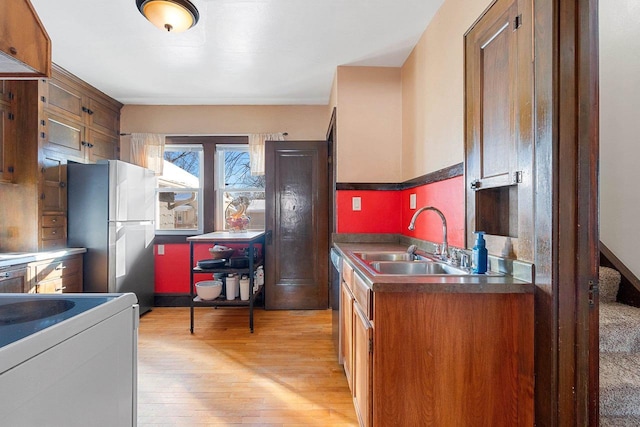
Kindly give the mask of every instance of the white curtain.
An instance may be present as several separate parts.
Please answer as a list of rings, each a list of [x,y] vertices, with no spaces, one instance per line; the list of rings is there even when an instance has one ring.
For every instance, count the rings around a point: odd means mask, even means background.
[[[165,135],[146,133],[131,133],[130,158],[131,163],[153,170],[156,175],[162,175],[163,169],[163,164],[165,141]]]
[[[256,176],[265,175],[265,141],[280,141],[284,140],[284,133],[265,133],[263,134],[249,134],[249,151],[251,175]]]

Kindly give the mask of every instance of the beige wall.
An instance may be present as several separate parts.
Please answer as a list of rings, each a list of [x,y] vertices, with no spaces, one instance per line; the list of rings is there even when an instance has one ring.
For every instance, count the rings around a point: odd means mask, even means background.
[[[640,3],[636,0],[619,0],[599,2],[600,67],[600,239],[622,261],[629,267],[636,277],[640,277],[640,262],[638,244],[640,237],[640,194],[635,184],[640,181],[640,169],[637,164],[640,159],[640,121],[637,116],[640,111],[640,19]]]
[[[140,132],[160,133],[174,135],[240,135],[254,133],[288,132],[287,140],[324,140],[329,122],[327,116],[327,106],[167,106],[125,105],[121,111],[121,133]],[[121,158],[128,160],[128,138],[121,138]]]
[[[400,69],[385,67],[340,67],[337,71],[335,100],[337,104],[337,182],[400,182],[402,174],[401,133],[402,110]]]
[[[464,157],[464,34],[490,4],[492,0],[446,0],[436,14],[402,68],[402,179],[407,180],[462,162]]]

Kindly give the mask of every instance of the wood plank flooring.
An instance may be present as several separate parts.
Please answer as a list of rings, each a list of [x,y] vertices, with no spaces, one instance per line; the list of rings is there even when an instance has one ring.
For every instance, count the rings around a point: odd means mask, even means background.
[[[157,308],[142,317],[140,323],[138,357],[138,425],[143,426],[251,425],[257,426],[358,426],[350,393],[342,367],[338,364],[331,338],[331,311],[273,311],[255,310],[255,332],[251,334],[248,327],[248,312],[246,308],[219,308],[202,307],[195,309],[195,334],[189,334],[189,308]]]

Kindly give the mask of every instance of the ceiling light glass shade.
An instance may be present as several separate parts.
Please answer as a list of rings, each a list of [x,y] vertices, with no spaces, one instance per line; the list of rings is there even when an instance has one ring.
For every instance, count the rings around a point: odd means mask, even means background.
[[[152,24],[161,29],[172,32],[182,32],[192,27],[198,22],[199,14],[195,6],[189,0],[136,0],[138,9]]]

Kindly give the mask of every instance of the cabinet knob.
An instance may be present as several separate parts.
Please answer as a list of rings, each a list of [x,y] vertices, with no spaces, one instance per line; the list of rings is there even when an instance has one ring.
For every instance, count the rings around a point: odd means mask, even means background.
[[[87,107],[82,106],[82,110],[83,112],[87,112],[89,111]]]
[[[8,278],[10,277],[9,273],[5,272],[4,273],[0,273],[0,278]]]
[[[60,188],[64,188],[66,187],[66,183],[64,182],[60,182],[59,184]]]
[[[9,51],[12,55],[16,55],[18,52],[16,48],[12,46],[13,47],[9,47]]]
[[[481,184],[479,180],[477,179],[475,180],[473,180],[470,184],[470,188],[473,190],[478,190],[480,188]]]
[[[87,111],[89,115],[93,115],[94,113],[94,111],[90,109],[87,110]]]

